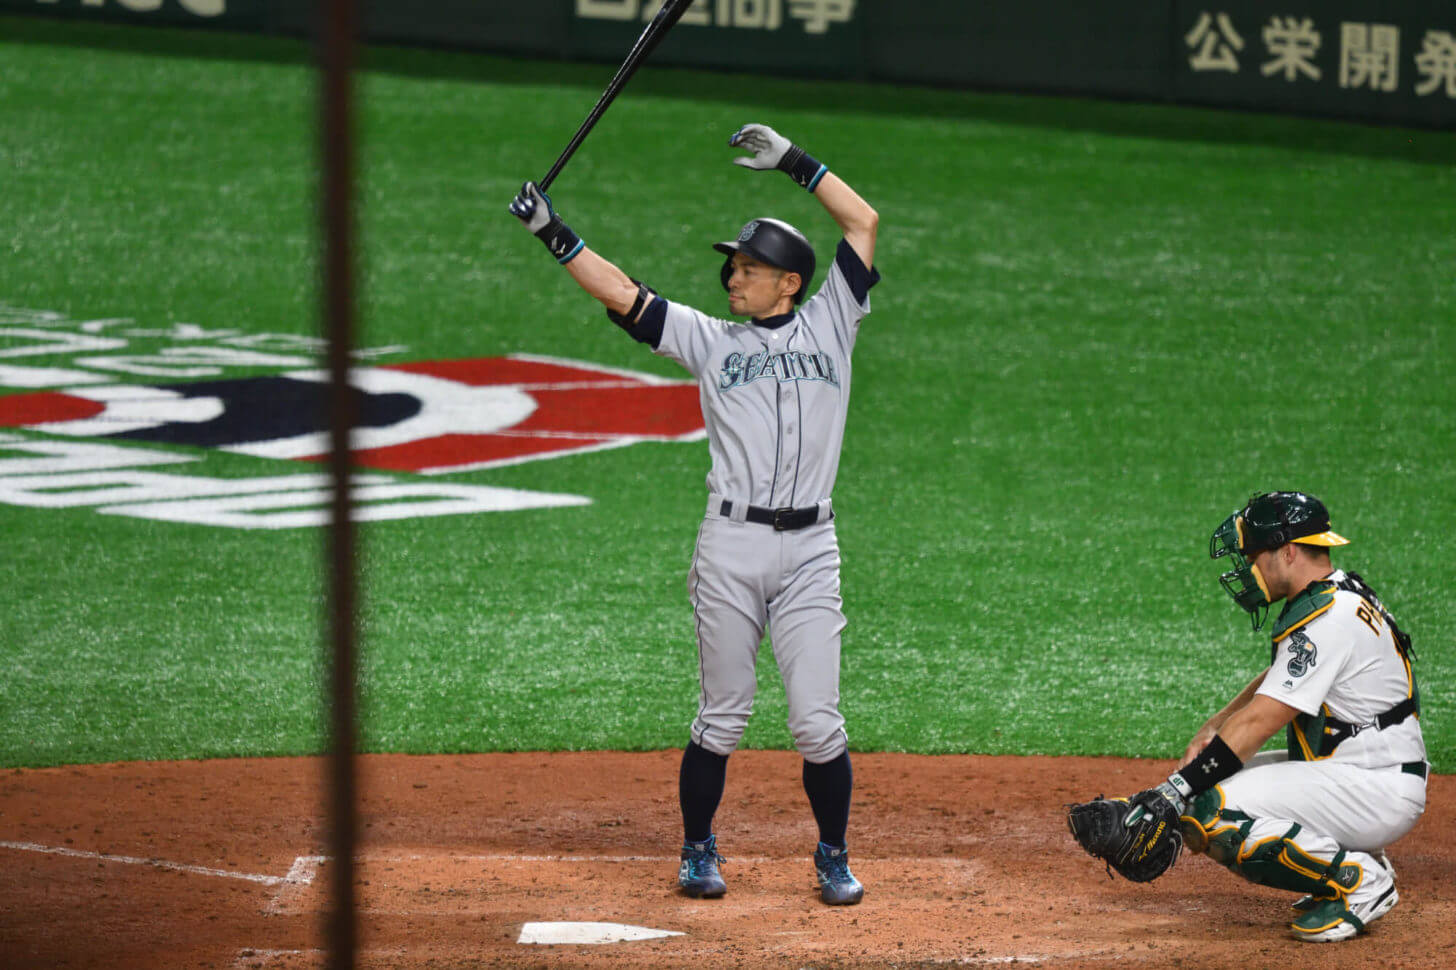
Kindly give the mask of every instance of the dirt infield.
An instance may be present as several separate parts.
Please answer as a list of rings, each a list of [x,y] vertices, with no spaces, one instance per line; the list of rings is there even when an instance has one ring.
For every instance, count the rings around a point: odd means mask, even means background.
[[[854,867],[868,889],[862,905],[835,909],[817,902],[809,856],[815,838],[794,754],[742,752],[733,758],[718,827],[730,892],[723,900],[687,900],[675,892],[678,752],[366,757],[362,762],[361,968],[567,967],[881,967],[984,966],[1244,968],[1309,966],[1456,967],[1456,777],[1434,776],[1426,818],[1393,851],[1402,902],[1366,936],[1318,949],[1287,938],[1288,895],[1245,884],[1202,857],[1185,856],[1168,876],[1149,886],[1111,880],[1070,841],[1062,817],[1062,804],[1100,792],[1130,792],[1159,777],[1171,764],[1110,759],[855,755],[856,799],[851,831]],[[0,966],[7,968],[311,968],[325,966],[320,929],[328,884],[321,823],[321,761],[280,759],[108,765],[8,771],[0,779]],[[605,945],[518,943],[526,922],[618,922],[682,935]]]

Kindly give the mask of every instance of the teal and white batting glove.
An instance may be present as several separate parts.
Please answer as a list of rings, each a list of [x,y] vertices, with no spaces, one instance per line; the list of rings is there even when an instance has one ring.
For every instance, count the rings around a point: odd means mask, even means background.
[[[798,184],[813,193],[829,168],[768,126],[752,123],[741,127],[729,140],[729,146],[746,148],[752,155],[734,157],[733,162],[741,166],[757,170],[777,169],[786,172]]]
[[[584,245],[579,236],[568,226],[554,210],[549,199],[533,181],[526,181],[508,208],[510,213],[519,219],[526,228],[543,241],[551,253],[563,265],[569,262],[580,252]]]

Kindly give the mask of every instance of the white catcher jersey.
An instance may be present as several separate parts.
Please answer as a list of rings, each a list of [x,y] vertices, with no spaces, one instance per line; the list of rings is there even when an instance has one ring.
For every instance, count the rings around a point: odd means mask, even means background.
[[[1426,752],[1418,716],[1410,716],[1400,723],[1377,731],[1374,719],[1410,696],[1415,684],[1408,663],[1396,648],[1394,636],[1380,614],[1355,592],[1336,590],[1332,607],[1305,625],[1290,632],[1275,645],[1274,660],[1258,691],[1312,716],[1319,716],[1325,708],[1334,718],[1365,727],[1336,746],[1328,760],[1375,768],[1425,760]],[[1336,569],[1329,578],[1337,582],[1344,578],[1344,572]]]
[[[868,291],[880,277],[865,266],[852,248],[842,240],[824,284],[791,315],[743,324],[713,317],[690,307],[668,301],[657,353],[678,362],[697,378],[712,464],[706,481],[709,492],[754,505],[773,508],[810,506],[833,495],[851,389],[851,354],[862,318],[870,311]]]

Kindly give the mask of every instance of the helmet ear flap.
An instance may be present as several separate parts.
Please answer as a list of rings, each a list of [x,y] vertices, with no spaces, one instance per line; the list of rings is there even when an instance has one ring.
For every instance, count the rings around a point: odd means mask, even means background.
[[[724,262],[720,272],[720,277],[723,288],[726,292],[729,288],[729,281],[733,271],[732,257],[730,255]]]

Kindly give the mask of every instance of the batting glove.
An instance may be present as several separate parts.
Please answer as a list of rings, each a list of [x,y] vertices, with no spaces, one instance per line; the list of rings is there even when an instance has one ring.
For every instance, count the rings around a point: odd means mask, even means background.
[[[753,153],[748,156],[738,156],[733,159],[735,164],[757,170],[777,169],[786,172],[798,184],[812,193],[828,169],[810,155],[768,126],[754,123],[743,126],[729,140],[730,147],[742,147]]]
[[[549,197],[542,193],[536,183],[527,180],[508,208],[510,213],[521,221],[524,226],[541,240],[563,266],[572,260],[584,246],[582,240],[561,218],[554,210]]]

